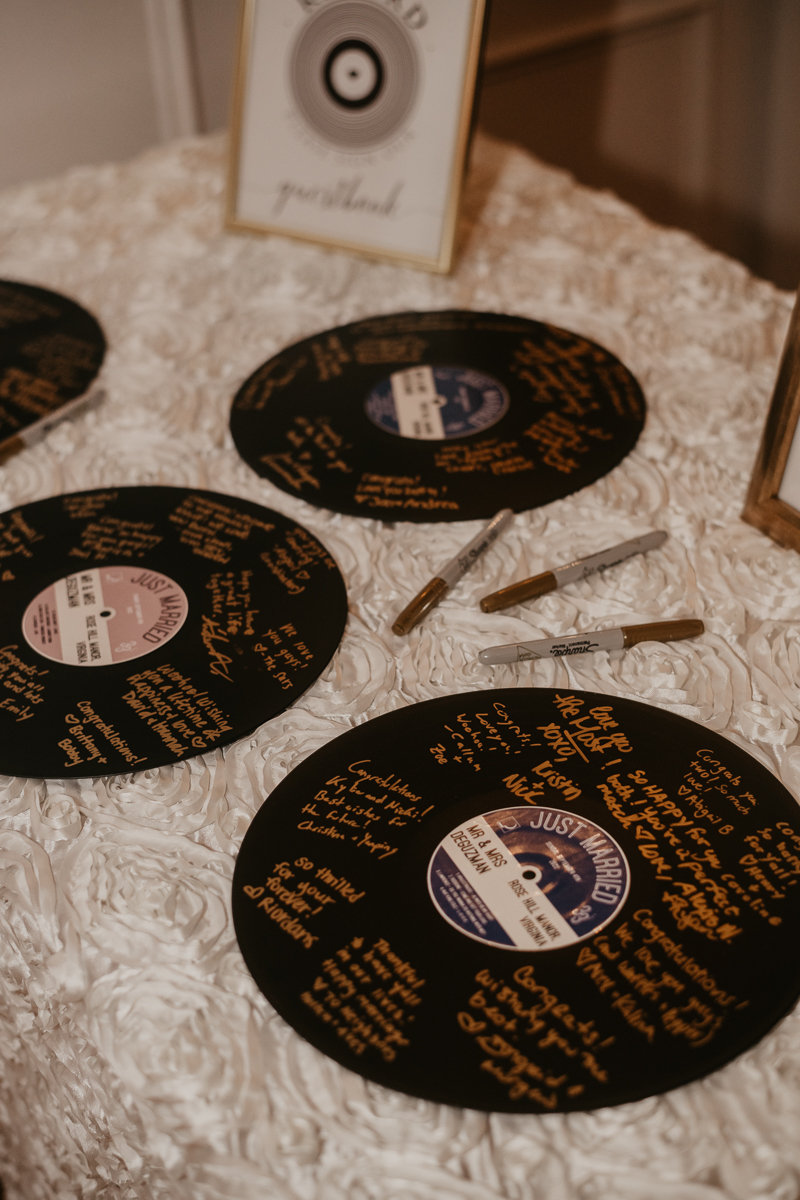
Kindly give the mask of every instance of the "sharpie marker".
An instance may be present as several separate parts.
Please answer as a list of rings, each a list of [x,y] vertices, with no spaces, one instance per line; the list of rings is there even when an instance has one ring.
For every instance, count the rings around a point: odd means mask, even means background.
[[[668,536],[664,530],[651,532],[509,586],[483,598],[479,605],[484,612],[493,612],[547,593],[575,580],[585,578],[590,575],[618,564],[633,556],[661,546]]]
[[[0,442],[0,463],[24,449],[34,445],[43,439],[51,429],[62,421],[98,405],[105,397],[105,391],[101,388],[74,399],[62,405],[13,435]]]
[[[680,620],[649,623],[579,634],[568,635],[562,638],[550,638],[521,643],[492,646],[478,653],[481,663],[493,665],[526,661],[543,658],[559,658],[602,650],[620,650],[644,641],[666,642],[693,638],[704,632],[704,622],[698,619],[689,618]]]
[[[392,626],[393,632],[399,636],[407,634],[447,593],[493,543],[507,527],[514,515],[512,509],[503,509],[494,516],[481,532],[441,569],[399,615]]]

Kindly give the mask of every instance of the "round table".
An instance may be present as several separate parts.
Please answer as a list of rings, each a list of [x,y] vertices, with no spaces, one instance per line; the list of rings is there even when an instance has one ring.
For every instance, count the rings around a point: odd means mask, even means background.
[[[80,782],[0,777],[0,1171],[10,1200],[95,1197],[105,1200],[264,1200],[621,1200],[791,1200],[800,1170],[800,1018],[790,1014],[756,1047],[708,1079],[635,1104],[574,1115],[510,1116],[441,1107],[374,1086],[322,1056],[273,1013],[244,968],[230,920],[230,879],[237,849],[253,815],[288,770],[337,734],[380,713],[446,693],[493,687],[563,686],[634,698],[684,715],[743,746],[800,797],[800,559],[740,521],[741,510],[791,308],[791,298],[680,231],[660,228],[611,195],[590,190],[512,147],[478,138],[462,206],[457,268],[447,279],[282,239],[233,236],[223,230],[224,144],[215,136],[176,142],[128,164],[83,168],[0,195],[0,274],[71,294],[99,317],[109,341],[103,406],[56,428],[44,442],[0,467],[0,511],[77,488],[159,483],[210,488],[263,503],[301,521],[336,555],[347,585],[351,612],[341,647],[317,683],[291,709],[225,750],[159,770]],[[479,527],[479,523],[387,526],[310,507],[257,477],[238,457],[227,429],[230,401],[242,379],[279,348],[327,327],[381,312],[450,307],[503,311],[553,322],[598,340],[621,357],[642,382],[650,410],[637,448],[607,478],[564,500],[518,516],[502,540],[408,638],[389,630],[397,611]],[[703,617],[708,632],[694,641],[515,667],[486,667],[475,660],[482,645],[691,614]],[[485,592],[652,528],[671,534],[663,549],[489,620],[476,604]]]

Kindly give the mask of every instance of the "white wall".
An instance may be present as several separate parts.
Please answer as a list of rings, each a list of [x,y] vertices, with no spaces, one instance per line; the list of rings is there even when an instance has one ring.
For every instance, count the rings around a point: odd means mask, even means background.
[[[53,174],[71,165],[125,159],[160,141],[186,133],[215,130],[226,126],[238,11],[238,0],[0,0],[0,187]]]
[[[143,7],[140,0],[0,0],[0,186],[52,174],[72,164],[127,158],[158,140],[159,132]]]
[[[192,48],[197,71],[201,129],[212,131],[227,127],[231,90],[232,65],[234,61],[238,23],[238,0],[188,0],[186,8]]]

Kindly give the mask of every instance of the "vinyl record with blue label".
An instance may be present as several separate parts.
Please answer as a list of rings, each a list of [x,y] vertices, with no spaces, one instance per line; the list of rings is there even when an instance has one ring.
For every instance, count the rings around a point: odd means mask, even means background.
[[[238,450],[252,468],[288,493],[334,511],[392,521],[447,521],[490,517],[502,508],[527,510],[575,492],[610,472],[633,448],[645,420],[645,399],[634,376],[612,353],[580,335],[521,317],[454,310],[381,316],[325,332],[291,346],[261,366],[239,389],[231,411],[231,431]]]
[[[7,280],[0,280],[0,445],[86,391],[99,371],[105,354],[106,342],[101,327],[92,315],[71,299],[43,288]]]
[[[521,688],[452,695],[393,711],[348,731],[300,763],[264,802],[245,837],[233,877],[233,915],[240,948],[259,987],[284,1018],[315,1047],[368,1079],[427,1100],[491,1111],[548,1113],[614,1105],[665,1092],[717,1069],[757,1041],[788,1011],[800,993],[800,811],[793,797],[770,772],[729,740],[679,716],[633,701],[588,692]]]
[[[311,533],[283,515],[246,500],[200,489],[155,486],[108,488],[58,496],[0,513],[0,774],[52,778],[85,777],[142,771],[212,751],[245,735],[292,704],[321,674],[338,646],[348,614],[345,586],[333,557]]]

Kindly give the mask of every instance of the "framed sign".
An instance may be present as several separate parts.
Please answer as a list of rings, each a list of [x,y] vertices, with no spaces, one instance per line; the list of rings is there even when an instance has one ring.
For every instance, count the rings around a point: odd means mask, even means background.
[[[798,432],[798,418],[800,414],[800,293],[792,314],[775,386],[742,518],[784,545],[800,551],[800,436]]]
[[[226,224],[233,230],[284,234],[444,273],[451,267],[460,189],[469,137],[486,4],[486,0],[243,0],[235,90]]]

